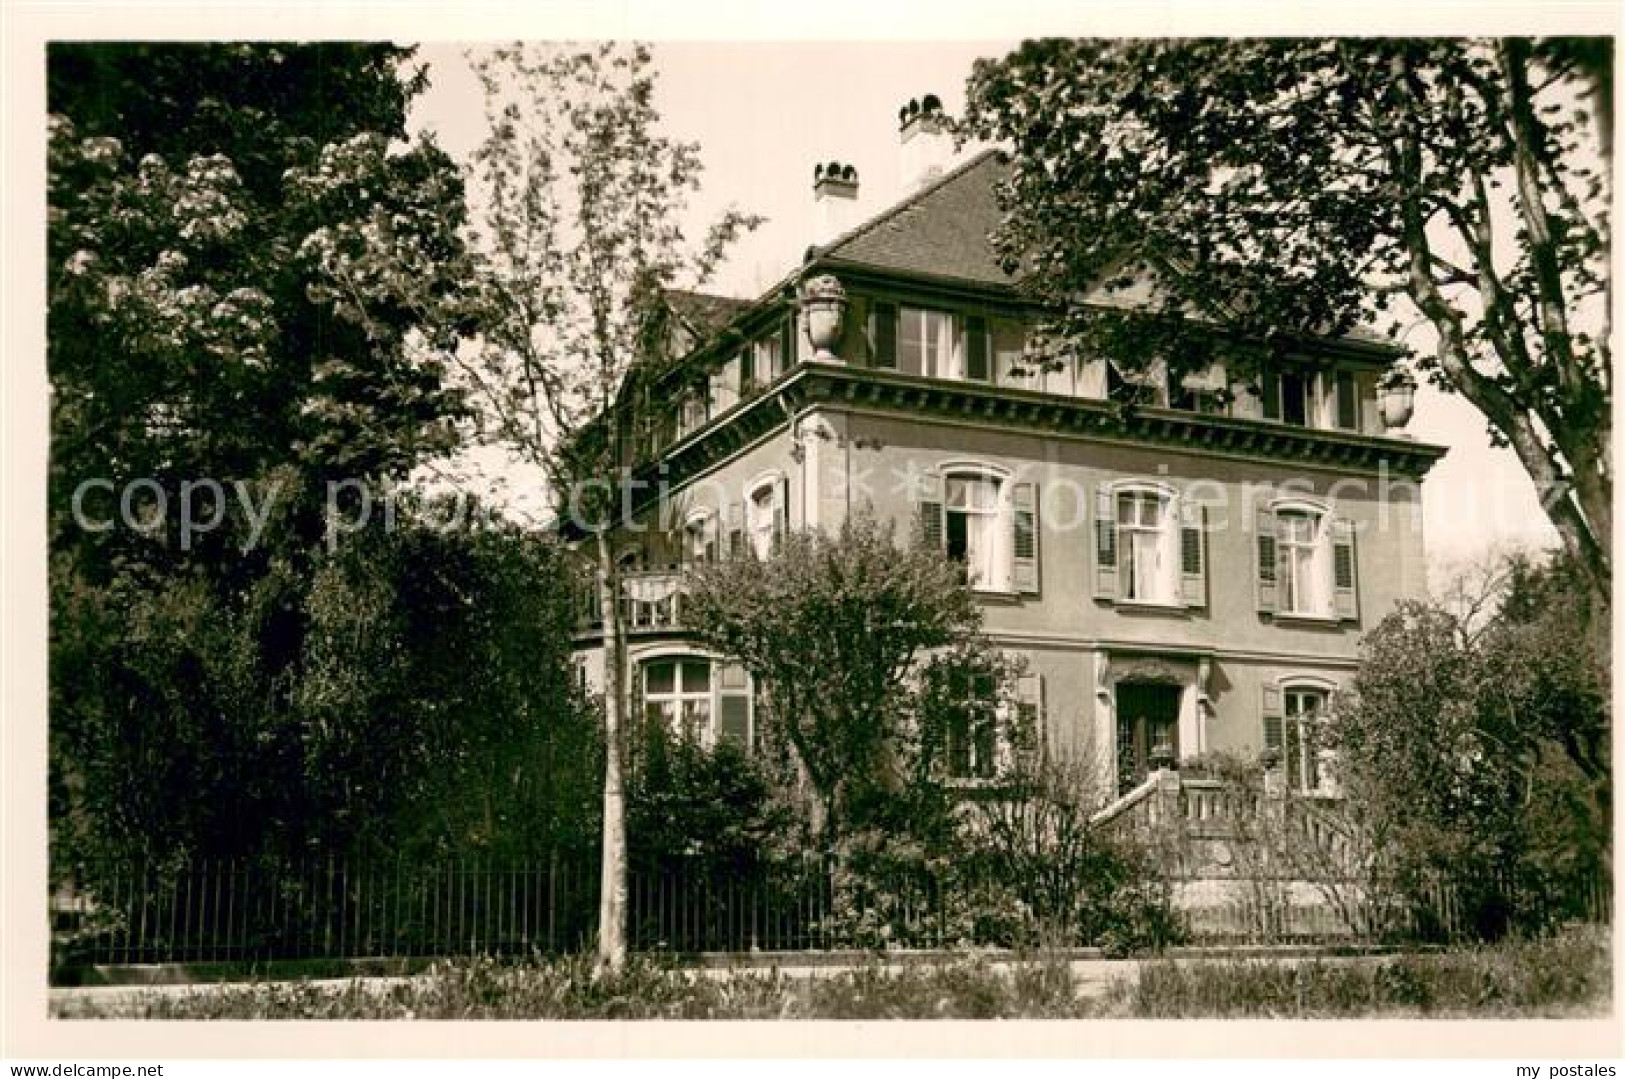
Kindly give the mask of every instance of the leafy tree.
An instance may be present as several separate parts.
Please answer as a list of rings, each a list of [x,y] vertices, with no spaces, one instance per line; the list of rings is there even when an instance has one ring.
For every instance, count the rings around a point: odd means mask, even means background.
[[[1360,868],[1374,877],[1415,890],[1430,874],[1481,887],[1477,910],[1481,932],[1500,932],[1511,922],[1551,913],[1558,898],[1593,878],[1607,858],[1607,760],[1595,756],[1604,738],[1603,699],[1590,665],[1578,653],[1561,628],[1565,607],[1557,605],[1531,621],[1524,600],[1515,596],[1491,626],[1474,638],[1463,632],[1458,617],[1439,607],[1407,602],[1367,635],[1351,698],[1340,702],[1329,727],[1328,744],[1337,752],[1336,776],[1343,795],[1338,823],[1370,863]]]
[[[338,572],[323,545],[329,484],[341,483],[349,508],[456,441],[457,393],[444,384],[444,345],[459,311],[462,187],[449,159],[428,142],[404,143],[405,108],[423,78],[403,71],[410,51],[383,45],[57,44],[49,50],[49,372],[52,386],[51,527],[53,821],[85,854],[278,855],[354,838],[405,783],[389,761],[376,773],[362,746],[375,735],[391,735],[403,753],[411,730],[384,722],[392,702],[367,689],[367,674],[399,674],[398,637],[361,631],[361,618],[377,606],[389,630],[391,583]],[[118,494],[150,480],[136,509],[160,513],[121,524]],[[342,614],[357,634],[343,651],[322,634]],[[193,495],[192,533],[183,526],[180,498],[205,481],[222,486]],[[346,694],[372,712],[334,706]]]
[[[404,109],[423,79],[396,75],[410,53],[389,46],[161,45],[53,45],[50,56],[49,364],[53,390],[52,500],[56,541],[93,545],[70,521],[71,494],[86,479],[159,479],[175,499],[180,480],[267,481],[279,467],[306,483],[294,491],[321,506],[325,480],[396,475],[455,444],[456,394],[442,383],[443,357],[425,343],[442,344],[460,281],[462,188],[450,160],[429,142],[404,147]],[[265,565],[240,549],[248,543],[236,514],[185,554],[186,561],[231,561],[250,577]],[[103,550],[127,546],[128,530],[114,530],[93,544]],[[296,534],[319,534],[321,520],[307,513]],[[399,299],[407,282],[426,302],[409,306]]]
[[[744,664],[768,699],[767,740],[805,780],[813,797],[813,834],[821,840],[837,838],[864,820],[854,818],[860,808],[886,805],[930,764],[929,735],[909,720],[918,714],[922,688],[941,681],[920,676],[921,663],[933,652],[974,648],[980,629],[980,612],[961,582],[956,567],[918,545],[899,547],[892,527],[862,513],[846,520],[837,534],[814,531],[789,534],[768,558],[747,557],[700,568],[692,582],[687,608],[698,639]]]
[[[547,849],[590,850],[601,754],[596,715],[575,690],[568,660],[572,622],[559,549],[512,527],[444,529],[444,507],[419,510],[403,502],[396,529],[360,532],[336,552],[321,555],[305,581],[273,581],[232,607],[219,605],[204,574],[170,574],[152,583],[124,574],[109,588],[90,587],[61,555],[53,561],[53,664],[73,674],[53,683],[53,797],[59,862],[144,853],[155,859],[244,858],[275,865],[311,855],[433,857],[472,853],[526,857]],[[292,613],[305,627],[298,655],[267,673],[259,633],[266,603],[298,602]],[[283,700],[267,701],[264,683],[273,676],[285,685]]]
[[[730,211],[712,228],[698,250],[690,249],[680,225],[687,198],[699,187],[702,168],[697,145],[659,135],[651,54],[646,47],[607,44],[583,50],[514,46],[493,49],[474,60],[484,90],[490,133],[474,155],[473,183],[481,209],[474,233],[476,302],[468,310],[480,334],[479,346],[458,356],[458,372],[477,406],[488,438],[543,473],[564,531],[588,537],[606,623],[605,757],[599,958],[602,968],[614,969],[625,960],[626,870],[625,798],[622,759],[628,683],[616,571],[607,540],[624,472],[616,435],[639,421],[625,387],[641,365],[661,362],[661,317],[666,289],[707,281],[732,241],[758,219]]]
[[[1135,367],[1161,357],[1177,375],[1222,357],[1243,377],[1311,335],[1347,333],[1376,310],[1392,310],[1392,330],[1424,321],[1437,333],[1437,348],[1419,362],[1439,386],[1461,393],[1485,414],[1493,440],[1510,445],[1542,495],[1545,509],[1603,609],[1609,603],[1611,531],[1611,374],[1609,288],[1611,176],[1595,148],[1611,144],[1611,41],[1502,39],[1051,40],[1028,42],[1002,60],[979,62],[968,85],[968,130],[1014,148],[998,245],[1010,268],[1027,267],[1029,288],[1052,307],[1051,333],[1067,346]],[[1090,303],[1090,297],[1149,268],[1163,287],[1164,299],[1139,310]]]

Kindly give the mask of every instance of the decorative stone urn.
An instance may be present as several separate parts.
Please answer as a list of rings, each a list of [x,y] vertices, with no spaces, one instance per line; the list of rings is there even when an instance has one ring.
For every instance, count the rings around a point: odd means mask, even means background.
[[[1397,432],[1407,424],[1413,415],[1416,381],[1409,372],[1396,369],[1388,373],[1379,384],[1378,393],[1380,414],[1385,427],[1390,432]]]
[[[1158,741],[1149,751],[1149,763],[1154,770],[1171,770],[1174,765],[1174,751],[1172,745],[1166,741]]]
[[[815,349],[814,359],[823,362],[840,362],[833,349],[841,339],[848,300],[843,284],[832,275],[824,274],[809,279],[803,283],[800,293],[800,303],[804,331]]]

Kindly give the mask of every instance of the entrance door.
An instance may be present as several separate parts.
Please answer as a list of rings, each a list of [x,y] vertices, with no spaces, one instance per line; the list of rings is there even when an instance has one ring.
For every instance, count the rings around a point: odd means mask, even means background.
[[[1182,688],[1176,685],[1148,683],[1119,683],[1116,688],[1118,793],[1123,794],[1143,782],[1150,772],[1153,753],[1160,746],[1165,746],[1176,763],[1179,758],[1178,721]]]

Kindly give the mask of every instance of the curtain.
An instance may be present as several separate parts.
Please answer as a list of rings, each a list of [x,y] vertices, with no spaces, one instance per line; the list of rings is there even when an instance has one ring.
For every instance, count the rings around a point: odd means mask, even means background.
[[[990,590],[1009,590],[1010,584],[1008,547],[1009,539],[1008,507],[1001,504],[999,481],[987,478],[950,477],[947,484],[947,507],[949,512],[963,514],[966,533],[966,566],[973,587]]]

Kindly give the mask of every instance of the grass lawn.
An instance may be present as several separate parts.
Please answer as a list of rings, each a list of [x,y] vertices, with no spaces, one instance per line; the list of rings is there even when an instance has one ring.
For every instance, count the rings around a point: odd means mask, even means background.
[[[891,967],[875,964],[809,977],[766,971],[699,972],[638,960],[618,975],[594,980],[584,959],[522,964],[475,960],[441,964],[414,978],[335,983],[257,983],[199,988],[182,994],[149,990],[111,996],[67,995],[53,1009],[62,1018],[242,1019],[786,1019],[865,1020],[898,1019],[1273,1017],[1572,1017],[1606,1013],[1611,995],[1609,938],[1604,932],[1590,931],[1548,940],[1508,943],[1458,951],[1361,959],[1154,959],[1124,964],[1125,973],[1100,991],[1086,991],[1069,964],[1056,959],[993,963],[978,957],[940,964]]]

